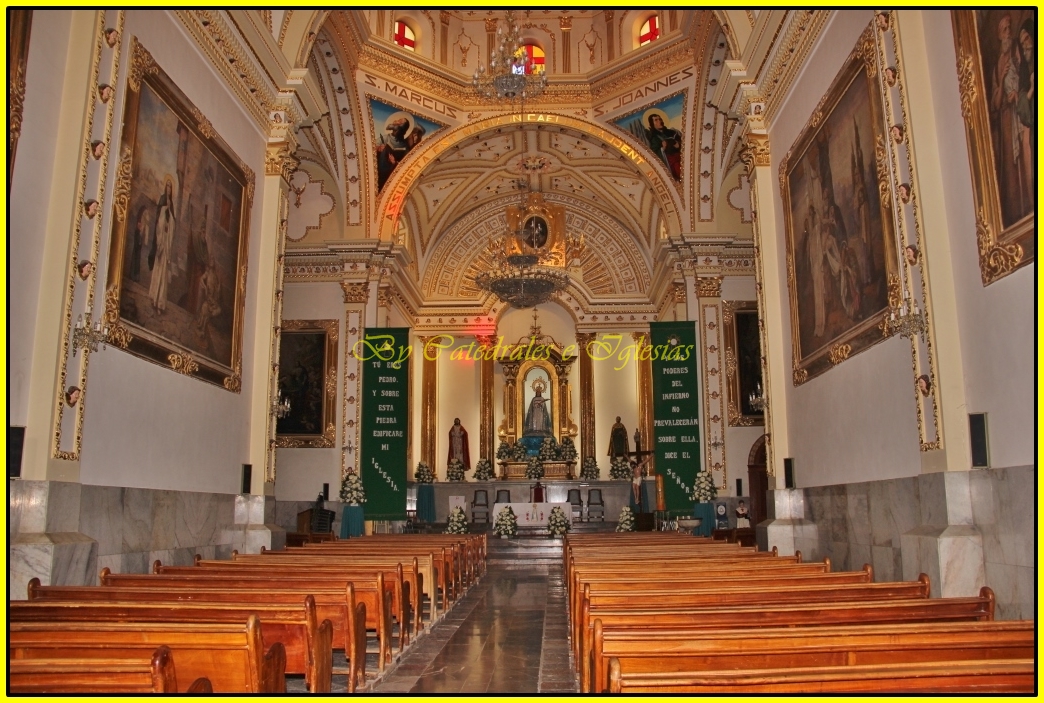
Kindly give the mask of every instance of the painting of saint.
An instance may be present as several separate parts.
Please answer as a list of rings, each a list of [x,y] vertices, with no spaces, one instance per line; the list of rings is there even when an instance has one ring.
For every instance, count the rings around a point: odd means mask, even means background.
[[[381,191],[399,163],[427,136],[440,129],[443,125],[371,98],[370,109],[374,132],[377,192]]]
[[[657,103],[614,120],[615,125],[630,133],[664,163],[673,180],[679,183],[682,179],[683,148],[684,142],[683,136],[685,93],[681,92]]]
[[[786,175],[785,194],[789,258],[793,263],[791,302],[796,368],[819,374],[830,365],[826,358],[830,347],[847,342],[855,352],[882,337],[875,326],[887,309],[887,272],[895,270],[893,219],[879,187],[874,158],[875,138],[885,138],[876,116],[880,114],[879,98],[860,58],[851,57],[831,87],[823,112],[825,117],[813,127],[810,122],[787,157],[784,166]]]

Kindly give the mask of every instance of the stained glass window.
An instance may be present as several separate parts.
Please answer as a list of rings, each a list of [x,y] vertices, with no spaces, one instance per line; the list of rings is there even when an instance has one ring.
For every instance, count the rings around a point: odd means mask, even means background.
[[[647,45],[658,38],[660,34],[658,15],[653,15],[643,24],[639,34],[639,46]]]
[[[519,48],[516,57],[527,57],[529,61],[525,66],[525,74],[541,74],[545,72],[545,54],[542,48],[533,44],[527,44]],[[516,67],[514,72],[522,73],[523,69]]]
[[[412,51],[416,51],[416,39],[414,31],[403,21],[396,21],[395,26],[395,32],[393,38],[396,44]]]

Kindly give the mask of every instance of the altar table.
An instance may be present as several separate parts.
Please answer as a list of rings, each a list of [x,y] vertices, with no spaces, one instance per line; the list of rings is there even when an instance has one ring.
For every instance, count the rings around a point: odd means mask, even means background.
[[[518,526],[533,526],[546,527],[551,512],[554,507],[560,507],[568,520],[571,522],[571,504],[567,502],[555,502],[527,503],[494,503],[490,516],[491,522],[495,522],[500,510],[510,505],[516,517]]]

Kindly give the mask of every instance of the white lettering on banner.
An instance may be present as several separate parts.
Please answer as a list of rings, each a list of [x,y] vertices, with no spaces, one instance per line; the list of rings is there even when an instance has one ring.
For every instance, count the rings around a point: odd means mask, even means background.
[[[391,487],[394,492],[399,492],[399,487],[395,482],[378,464],[375,459],[371,458],[371,463],[376,471],[380,474]]]
[[[381,383],[396,383],[398,380],[398,378],[394,376],[390,377],[380,376],[378,380]]]
[[[653,425],[658,427],[665,426],[665,427],[674,426],[698,425],[698,420],[694,418],[690,418],[688,419],[666,420],[655,420]]]
[[[685,392],[679,392],[675,393],[666,393],[662,394],[662,400],[685,399],[689,399],[689,393]]]
[[[395,390],[381,390],[381,397],[399,397],[399,391]]]
[[[664,374],[685,374],[689,373],[688,367],[666,367],[662,369]]]
[[[692,490],[684,483],[679,475],[670,467],[666,467],[666,472],[687,495],[691,495]]]

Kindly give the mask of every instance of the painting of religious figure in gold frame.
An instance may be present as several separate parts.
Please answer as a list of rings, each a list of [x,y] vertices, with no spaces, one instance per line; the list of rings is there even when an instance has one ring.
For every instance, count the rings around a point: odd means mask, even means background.
[[[1034,260],[1037,144],[1036,12],[1034,8],[1004,8],[953,10],[952,16],[957,52],[957,68],[962,111],[970,159],[975,204],[976,232],[982,282],[987,285]]]
[[[886,142],[874,51],[865,49],[873,46],[872,32],[868,27],[780,166],[787,248],[787,274],[791,310],[794,380],[797,386],[883,339],[880,325],[889,309],[887,282],[897,269],[894,224],[885,167]]]
[[[277,447],[292,448],[333,448],[336,434],[336,404],[338,321],[334,319],[321,320],[284,320],[281,326],[278,385],[282,399],[290,402],[290,410],[286,417],[278,418],[276,423]]]
[[[104,316],[118,345],[136,355],[185,374],[239,393],[248,244],[248,223],[254,188],[254,174],[242,163],[209,122],[157,64],[135,36],[132,40],[118,172],[113,195],[114,213]]]

